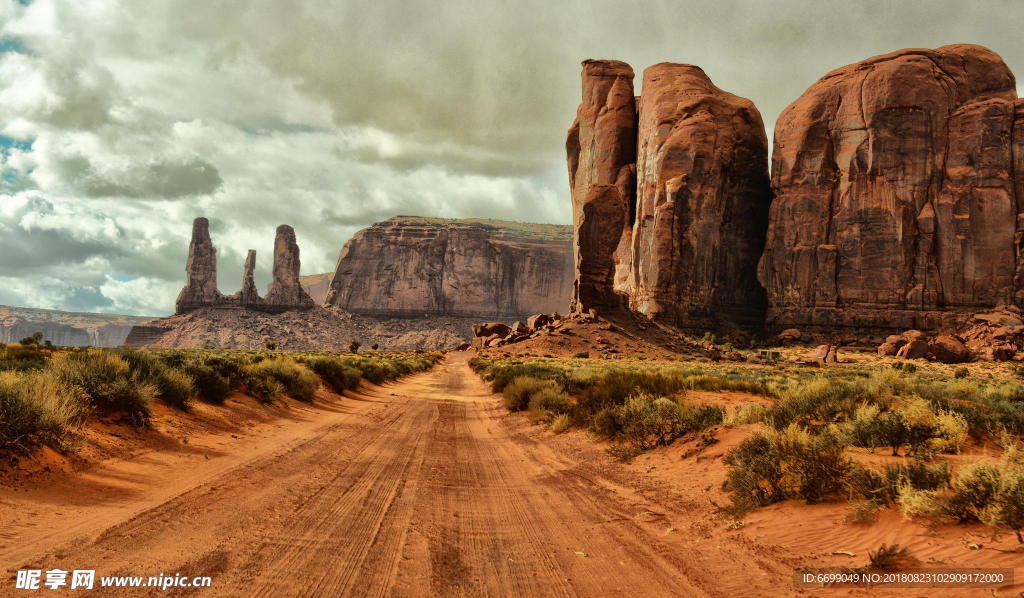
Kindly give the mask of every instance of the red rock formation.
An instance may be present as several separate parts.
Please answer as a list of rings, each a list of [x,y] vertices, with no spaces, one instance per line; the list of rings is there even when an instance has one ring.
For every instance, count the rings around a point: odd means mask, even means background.
[[[342,249],[326,303],[354,313],[381,315],[425,316],[449,315],[514,321],[542,311],[564,310],[571,294],[572,268],[570,227],[564,226],[505,222],[492,220],[457,220],[400,216],[374,225],[357,233]]]
[[[294,230],[290,225],[282,225],[277,228],[274,247],[273,280],[269,286],[267,295],[261,308],[266,311],[280,311],[313,307],[314,302],[305,291],[299,281],[300,262],[299,251]]]
[[[249,250],[244,265],[243,279],[242,288],[239,294],[240,300],[242,306],[257,306],[262,305],[263,301],[259,294],[254,281],[254,275],[256,254],[256,250]]]
[[[194,219],[192,233],[186,265],[186,284],[180,292],[176,301],[176,313],[183,313],[202,306],[211,305],[221,300],[222,296],[217,288],[216,271],[216,251],[209,234],[209,223],[206,218],[201,217]]]
[[[772,173],[773,201],[766,249],[760,263],[759,277],[769,294],[769,323],[779,326],[935,329],[957,313],[1008,302],[1021,295],[1024,274],[1018,266],[1024,240],[1021,177],[1013,178],[1024,164],[1024,128],[1012,73],[995,53],[979,46],[955,45],[932,50],[912,49],[899,51],[835,70],[817,82],[783,112],[777,121]]]
[[[751,101],[719,90],[701,69],[693,65],[662,63],[645,69],[640,101],[636,215],[632,235],[632,261],[628,294],[631,308],[652,317],[683,325],[694,325],[720,318],[743,322],[759,321],[764,312],[765,294],[756,279],[756,265],[763,248],[769,204],[766,137],[761,116]]]
[[[573,205],[575,281],[571,310],[583,312],[593,307],[617,306],[620,302],[613,291],[616,265],[615,255],[621,243],[620,263],[629,253],[628,233],[634,185],[637,135],[637,113],[633,87],[634,74],[629,64],[611,60],[587,60],[582,63],[582,100],[566,142],[570,187]]]

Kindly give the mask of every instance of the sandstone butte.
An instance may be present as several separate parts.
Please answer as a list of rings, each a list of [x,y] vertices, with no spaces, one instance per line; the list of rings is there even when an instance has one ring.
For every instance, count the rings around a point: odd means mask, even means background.
[[[373,225],[356,233],[342,248],[326,303],[353,314],[402,317],[451,316],[517,320],[539,312],[565,311],[573,280],[570,228],[566,226],[466,219],[459,220],[400,216]]]
[[[933,50],[907,49],[866,60],[828,73],[781,113],[775,131],[771,184],[774,193],[766,246],[758,274],[769,295],[768,323],[777,328],[793,326],[815,328],[934,329],[951,322],[957,315],[1024,300],[1024,258],[1024,107],[1016,95],[1014,76],[996,53],[975,45],[952,45]]]
[[[590,59],[582,64],[582,101],[566,142],[574,221],[574,248],[577,280],[572,303],[574,311],[625,306],[654,319],[683,326],[707,326],[719,319],[756,324],[764,315],[765,295],[756,278],[756,265],[764,244],[769,204],[767,142],[761,117],[751,102],[718,89],[698,66],[661,62],[644,72],[642,97],[633,96],[633,70],[624,62]]]
[[[782,113],[776,125],[770,180],[761,117],[751,102],[718,89],[697,66],[663,63],[645,70],[641,97],[634,98],[632,69],[622,61],[590,60],[583,62],[583,97],[566,143],[573,206],[576,277],[573,306],[576,311],[623,306],[671,324],[700,327],[711,321],[757,322],[766,305],[769,328],[896,330],[911,328],[932,330],[955,323],[966,315],[1000,305],[1024,303],[1024,173],[1024,139],[1024,103],[1017,98],[1013,74],[995,53],[975,45],[951,45],[934,50],[906,49],[837,69],[820,79]]]

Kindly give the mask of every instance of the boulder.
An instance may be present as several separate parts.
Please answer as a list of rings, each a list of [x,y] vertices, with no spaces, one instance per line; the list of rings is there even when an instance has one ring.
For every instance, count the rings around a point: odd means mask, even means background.
[[[511,327],[511,333],[514,335],[527,335],[530,331],[529,327],[525,324],[520,321],[516,321]]]
[[[928,358],[943,363],[950,364],[967,362],[971,360],[972,354],[960,338],[950,335],[939,335],[929,344]]]
[[[896,329],[915,326],[933,328],[952,323],[966,311],[980,305],[997,305],[1024,298],[1024,218],[1017,218],[1024,187],[1019,179],[1024,157],[1024,121],[1012,74],[997,53],[976,45],[952,45],[933,50],[907,49],[872,58],[828,73],[785,109],[775,123],[772,181],[773,192],[767,241],[757,274],[769,296],[768,324],[777,326],[864,327]]]
[[[552,318],[545,314],[536,314],[531,316],[527,319],[526,326],[529,330],[537,330],[551,323]]]
[[[587,60],[582,63],[582,97],[575,120],[568,133],[566,147],[573,212],[573,246],[575,269],[575,280],[571,310],[584,311],[595,306],[614,306],[618,304],[614,291],[616,256],[629,224],[634,186],[637,134],[637,108],[633,88],[634,73],[628,63],[612,60]]]
[[[456,351],[466,351],[470,349],[472,344],[468,343],[462,343],[455,348]]]
[[[472,327],[475,337],[487,337],[492,336],[503,337],[508,335],[511,331],[511,327],[503,323],[497,322],[486,322],[488,323],[474,324]]]
[[[801,340],[802,334],[800,330],[791,328],[781,331],[776,337],[776,341],[782,344],[790,344],[798,342]]]
[[[928,342],[923,340],[912,340],[900,347],[895,356],[906,359],[916,359],[925,357],[928,353],[930,347]]]

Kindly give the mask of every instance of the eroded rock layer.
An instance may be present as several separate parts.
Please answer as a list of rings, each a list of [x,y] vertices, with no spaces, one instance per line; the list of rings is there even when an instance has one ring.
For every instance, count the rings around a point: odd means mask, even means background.
[[[534,313],[565,310],[572,292],[573,270],[570,226],[514,223],[491,220],[455,220],[400,216],[376,224],[357,233],[343,248],[326,302],[352,313],[391,316],[449,315],[499,319],[519,319]]]
[[[997,54],[979,46],[955,45],[932,50],[908,49],[873,58],[833,71],[818,81],[784,111],[776,124],[772,174],[773,199],[767,245],[758,270],[770,300],[769,323],[779,326],[934,329],[950,321],[955,314],[1022,300],[1024,281],[1021,265],[1024,188],[1024,127],[1013,75]]]

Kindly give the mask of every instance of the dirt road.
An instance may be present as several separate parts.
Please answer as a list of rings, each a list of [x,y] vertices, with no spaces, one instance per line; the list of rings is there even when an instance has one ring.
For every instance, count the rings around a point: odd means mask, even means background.
[[[789,594],[790,569],[741,542],[701,541],[685,503],[659,504],[632,485],[533,439],[519,416],[509,416],[467,365],[465,355],[454,354],[432,370],[350,398],[315,419],[290,422],[271,435],[222,450],[214,460],[197,453],[170,464],[154,456],[46,491],[0,493],[0,562],[12,577],[15,568],[91,568],[99,575],[157,575],[161,573],[212,576],[212,588],[193,591],[193,595],[238,596],[745,596]],[[159,595],[158,590],[109,589],[68,595]],[[114,484],[119,477],[131,480],[130,491]]]

